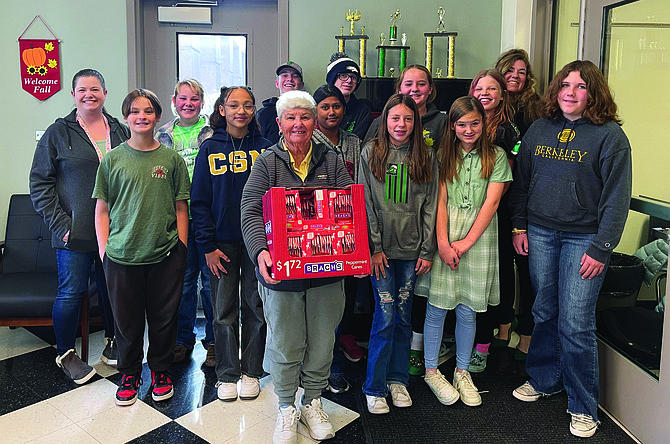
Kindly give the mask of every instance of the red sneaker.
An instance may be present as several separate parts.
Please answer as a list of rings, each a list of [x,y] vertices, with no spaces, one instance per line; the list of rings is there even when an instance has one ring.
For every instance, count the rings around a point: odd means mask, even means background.
[[[160,401],[168,399],[172,397],[174,393],[173,384],[171,378],[167,372],[151,372],[152,378],[152,387],[151,385],[152,399],[155,401]]]
[[[358,362],[365,354],[362,348],[357,344],[356,339],[353,334],[347,335],[340,335],[340,348],[343,352],[347,359],[353,362]]]
[[[126,406],[134,404],[136,402],[138,395],[138,387],[142,384],[142,380],[139,374],[131,375],[124,374],[116,393],[116,404],[120,406]]]

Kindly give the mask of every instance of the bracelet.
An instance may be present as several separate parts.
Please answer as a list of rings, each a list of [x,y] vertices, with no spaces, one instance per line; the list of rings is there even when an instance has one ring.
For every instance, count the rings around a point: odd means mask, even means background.
[[[512,230],[512,235],[515,236],[522,234],[524,234],[528,231],[524,229],[520,229],[514,228]]]

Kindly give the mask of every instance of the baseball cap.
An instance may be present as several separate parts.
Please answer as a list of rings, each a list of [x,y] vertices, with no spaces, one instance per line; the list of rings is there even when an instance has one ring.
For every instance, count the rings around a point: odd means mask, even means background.
[[[276,73],[278,76],[281,72],[281,71],[288,68],[294,70],[299,76],[302,82],[303,78],[303,74],[301,66],[296,63],[292,61],[289,61],[284,64],[281,65],[277,68]]]

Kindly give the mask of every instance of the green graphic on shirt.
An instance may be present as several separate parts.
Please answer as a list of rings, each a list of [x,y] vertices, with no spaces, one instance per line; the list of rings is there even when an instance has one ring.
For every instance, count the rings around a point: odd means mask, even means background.
[[[385,203],[388,204],[389,200],[395,203],[406,203],[407,201],[409,182],[409,174],[406,166],[402,164],[397,165],[391,164],[386,171],[385,182]]]
[[[187,127],[174,126],[173,135],[173,148],[179,153],[186,163],[190,179],[192,179],[196,157],[199,150],[198,137],[199,134],[206,122],[202,116],[199,121],[194,125]]]
[[[348,125],[345,130],[345,131],[349,132],[353,132],[356,122],[354,121],[351,122],[350,121]]]

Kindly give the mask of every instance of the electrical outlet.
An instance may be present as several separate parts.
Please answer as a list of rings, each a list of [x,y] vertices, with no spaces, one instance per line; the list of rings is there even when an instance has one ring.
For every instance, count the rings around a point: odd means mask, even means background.
[[[43,135],[45,131],[43,130],[36,130],[36,141],[39,141]]]

